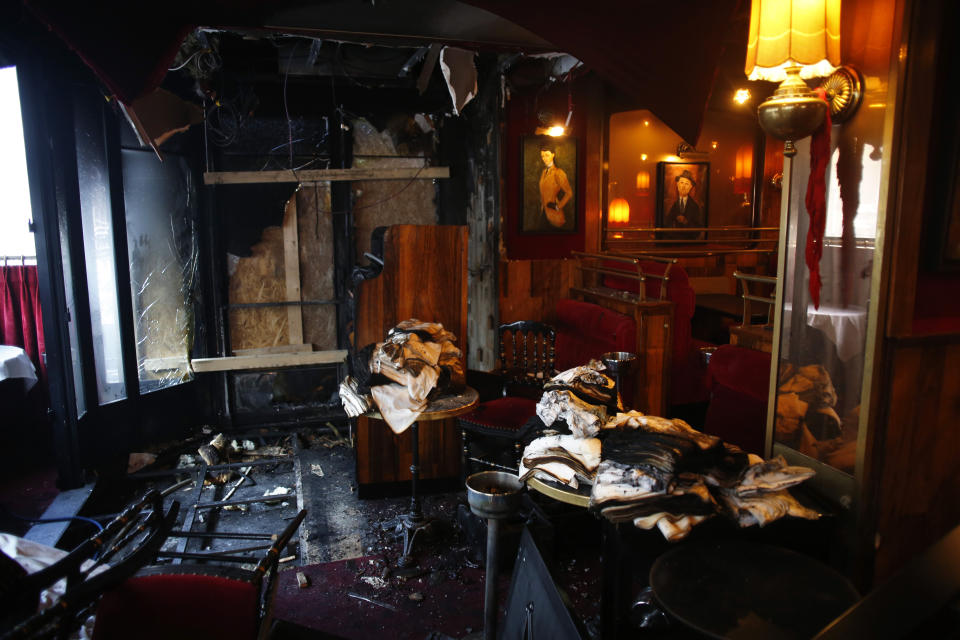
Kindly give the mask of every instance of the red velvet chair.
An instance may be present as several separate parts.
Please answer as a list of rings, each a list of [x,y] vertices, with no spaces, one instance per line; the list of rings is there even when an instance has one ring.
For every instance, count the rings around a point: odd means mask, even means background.
[[[707,377],[711,395],[706,415],[703,431],[721,438],[725,441],[736,445],[748,452],[762,455],[765,441],[771,361],[771,354],[762,351],[731,345],[720,345],[711,356],[707,369]]]
[[[635,324],[632,318],[595,304],[568,299],[561,299],[556,304],[557,322],[557,367],[559,371],[586,364],[592,359],[599,359],[605,352],[620,351],[637,353]],[[621,389],[621,396],[625,406],[633,406],[632,389]]]
[[[556,359],[558,372],[587,363],[592,359],[599,359],[603,353],[614,351],[623,351],[636,353],[636,333],[633,319],[623,314],[607,309],[595,304],[568,299],[560,299],[556,305],[557,320]]]
[[[305,517],[307,511],[302,509],[277,538],[253,570],[214,563],[217,557],[211,556],[211,564],[160,565],[146,568],[102,596],[97,609],[93,640],[127,640],[134,637],[140,640],[253,640],[265,636],[270,624],[277,566],[280,555]]]

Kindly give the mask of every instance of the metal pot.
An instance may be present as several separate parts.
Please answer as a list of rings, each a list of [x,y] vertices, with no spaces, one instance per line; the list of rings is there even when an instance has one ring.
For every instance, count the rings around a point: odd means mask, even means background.
[[[516,514],[521,500],[521,492],[524,486],[515,474],[499,471],[485,471],[473,474],[467,478],[466,483],[468,502],[472,512],[479,517],[487,519],[503,519],[508,518]]]

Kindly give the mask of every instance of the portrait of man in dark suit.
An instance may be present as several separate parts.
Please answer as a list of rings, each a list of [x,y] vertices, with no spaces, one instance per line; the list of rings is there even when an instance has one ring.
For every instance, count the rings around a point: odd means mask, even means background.
[[[706,210],[707,191],[706,185],[709,175],[707,163],[660,163],[659,170],[660,204],[660,227],[675,229],[701,229],[707,227]],[[684,234],[671,234],[672,238],[697,239],[703,237],[703,231],[692,231]]]

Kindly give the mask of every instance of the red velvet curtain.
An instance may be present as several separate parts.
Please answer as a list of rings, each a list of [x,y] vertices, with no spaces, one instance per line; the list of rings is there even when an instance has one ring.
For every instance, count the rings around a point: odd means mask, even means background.
[[[45,348],[41,310],[38,289],[38,275],[36,266],[2,266],[0,270],[0,344],[10,345],[22,347],[30,357],[44,386],[46,382],[46,370],[42,358]]]

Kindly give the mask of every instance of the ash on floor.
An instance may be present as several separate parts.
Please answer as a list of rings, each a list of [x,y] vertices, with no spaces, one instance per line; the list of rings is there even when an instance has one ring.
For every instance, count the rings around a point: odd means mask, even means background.
[[[183,504],[180,529],[207,532],[279,533],[301,507],[308,513],[282,563],[277,616],[343,637],[369,638],[379,627],[390,628],[398,615],[405,621],[407,638],[423,638],[431,631],[441,631],[449,637],[462,638],[482,627],[482,601],[486,524],[468,511],[465,490],[421,494],[422,511],[432,525],[417,535],[413,547],[414,567],[397,568],[403,541],[383,525],[410,509],[409,482],[397,487],[399,498],[360,498],[355,478],[355,456],[346,424],[276,434],[260,430],[251,431],[257,449],[276,455],[251,468],[236,466],[227,481],[214,484],[187,483],[169,495]],[[501,528],[499,556],[500,598],[505,600],[520,534],[525,522],[535,536],[562,589],[581,619],[596,618],[599,600],[599,530],[594,519],[581,509],[559,507],[548,499],[528,495],[521,518]],[[233,552],[262,544],[248,540],[236,541],[202,536],[170,539],[163,549],[166,554]],[[182,446],[188,454],[204,444],[210,433]],[[159,488],[170,487],[175,480],[154,470]],[[222,502],[234,487],[231,509],[208,506]],[[264,494],[282,489],[292,490],[267,503]],[[241,450],[227,460],[234,463],[243,454]],[[314,620],[309,611],[326,613]],[[246,434],[231,434],[242,442]],[[337,628],[324,627],[340,619]],[[164,457],[177,459],[173,452],[167,452]]]

